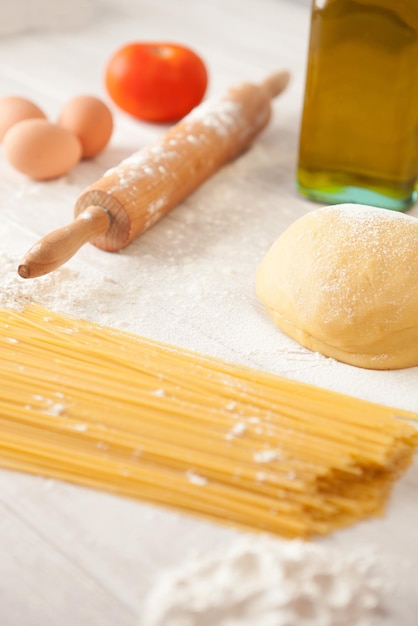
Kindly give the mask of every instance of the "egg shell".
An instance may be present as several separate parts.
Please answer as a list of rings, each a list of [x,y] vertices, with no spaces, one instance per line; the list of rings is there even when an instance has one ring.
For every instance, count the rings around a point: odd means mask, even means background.
[[[23,120],[37,118],[46,119],[46,116],[43,112],[36,104],[20,96],[7,96],[0,99],[0,141],[2,141],[7,131],[15,124]]]
[[[104,102],[95,96],[85,95],[81,95],[73,98],[66,103],[62,109],[58,119],[58,123],[78,137],[82,145],[82,158],[88,158],[94,157],[103,150],[110,140],[113,130],[113,117],[111,111]]]
[[[3,141],[5,157],[16,170],[35,180],[46,180],[56,178],[66,173],[76,165],[81,158],[82,150],[80,140],[67,130],[46,120],[38,119],[31,119],[22,121],[14,125],[6,134]]]

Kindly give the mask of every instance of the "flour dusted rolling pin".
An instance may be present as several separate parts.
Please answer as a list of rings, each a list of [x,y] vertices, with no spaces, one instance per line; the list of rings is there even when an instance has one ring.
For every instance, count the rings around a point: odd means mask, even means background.
[[[25,279],[44,275],[60,266],[72,257],[81,246],[88,241],[103,250],[112,251],[120,250],[157,221],[224,165],[246,149],[269,121],[271,113],[270,100],[284,91],[289,79],[288,72],[280,72],[272,75],[259,85],[245,83],[230,89],[218,100],[204,102],[174,126],[157,142],[126,159],[91,186],[78,198],[74,209],[75,219],[72,224],[54,231],[43,238],[28,251],[18,268],[19,275]]]

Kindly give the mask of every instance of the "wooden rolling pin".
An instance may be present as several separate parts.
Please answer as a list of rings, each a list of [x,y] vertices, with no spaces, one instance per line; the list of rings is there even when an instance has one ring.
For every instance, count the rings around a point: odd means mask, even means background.
[[[83,192],[76,202],[74,211],[75,219],[72,223],[45,236],[28,251],[18,268],[19,275],[24,278],[39,277],[52,271],[70,259],[82,245],[88,241],[103,250],[112,251],[120,250],[157,221],[224,165],[246,149],[269,121],[271,114],[270,101],[284,90],[289,80],[289,72],[279,72],[270,76],[259,85],[245,83],[232,88],[216,101],[207,101],[198,106],[155,143],[126,159]]]

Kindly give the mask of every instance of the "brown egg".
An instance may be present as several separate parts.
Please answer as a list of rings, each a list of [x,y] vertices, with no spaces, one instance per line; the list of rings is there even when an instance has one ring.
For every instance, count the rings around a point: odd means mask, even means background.
[[[45,119],[46,117],[42,110],[37,105],[22,97],[16,96],[9,96],[0,98],[0,141],[2,141],[5,134],[13,125],[25,119],[40,118]]]
[[[66,129],[42,119],[31,119],[19,122],[12,127],[5,135],[3,143],[5,156],[12,166],[20,172],[35,180],[46,180],[55,178],[65,174],[77,164],[81,157],[82,149],[80,141]]]
[[[73,98],[65,104],[61,111],[58,122],[63,127],[70,131],[79,138],[83,148],[82,158],[89,158],[93,157],[103,150],[109,141],[111,137],[113,129],[113,118],[110,110],[105,103],[96,97],[87,95],[81,95]]]

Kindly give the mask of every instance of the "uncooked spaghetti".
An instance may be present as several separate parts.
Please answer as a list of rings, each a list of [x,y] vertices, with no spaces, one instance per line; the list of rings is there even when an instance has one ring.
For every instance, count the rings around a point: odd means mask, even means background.
[[[239,527],[267,531],[287,537],[308,537],[327,533],[383,511],[392,485],[410,463],[417,443],[417,432],[406,420],[417,416],[214,358],[85,321],[68,318],[33,305],[22,311],[7,309],[0,311],[0,466],[47,476],[174,508]]]

